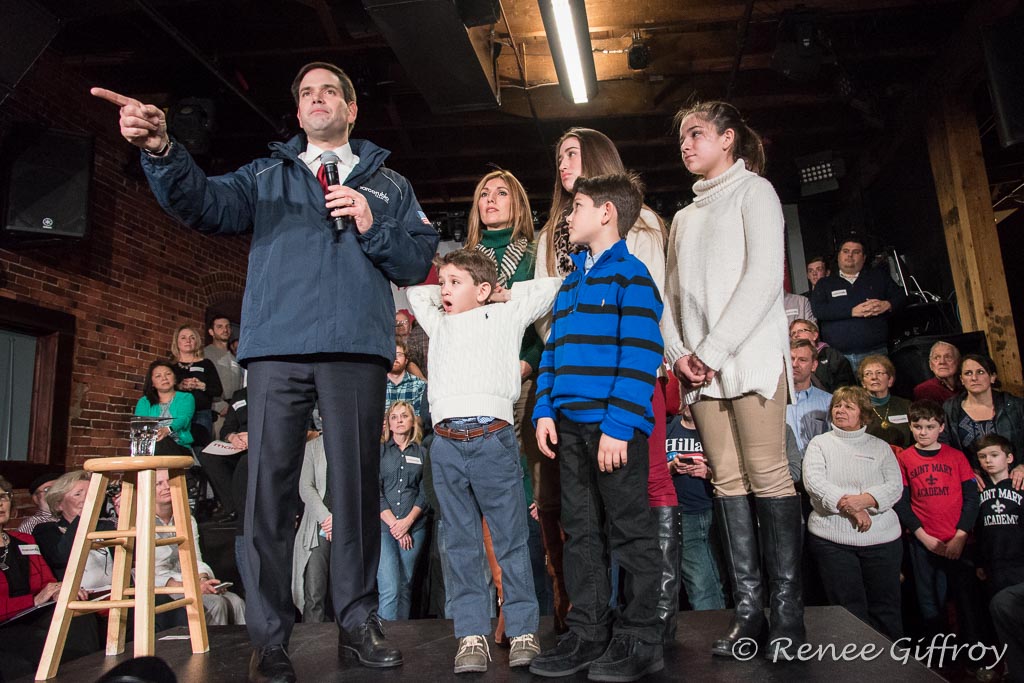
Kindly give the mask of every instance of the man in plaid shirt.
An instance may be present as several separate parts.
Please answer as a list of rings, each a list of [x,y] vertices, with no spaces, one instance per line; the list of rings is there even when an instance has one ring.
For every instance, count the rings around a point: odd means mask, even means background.
[[[400,400],[408,402],[414,407],[417,417],[421,417],[422,400],[426,390],[427,383],[406,370],[408,363],[406,342],[397,339],[396,344],[396,357],[393,365],[387,376],[385,404],[385,413],[392,403]]]

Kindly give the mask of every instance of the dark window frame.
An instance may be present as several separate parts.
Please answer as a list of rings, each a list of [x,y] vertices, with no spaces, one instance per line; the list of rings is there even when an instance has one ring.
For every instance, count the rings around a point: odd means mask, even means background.
[[[36,337],[37,343],[27,459],[23,461],[2,461],[5,476],[16,486],[23,485],[39,474],[59,468],[66,469],[75,339],[77,320],[73,315],[26,302],[3,298],[0,308],[0,327]]]

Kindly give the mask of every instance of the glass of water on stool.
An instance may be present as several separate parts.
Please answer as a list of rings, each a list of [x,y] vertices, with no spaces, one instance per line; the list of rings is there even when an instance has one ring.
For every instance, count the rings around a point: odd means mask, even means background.
[[[166,418],[133,416],[130,421],[130,432],[131,456],[150,456],[154,454],[157,437],[159,429],[170,425],[173,420]]]

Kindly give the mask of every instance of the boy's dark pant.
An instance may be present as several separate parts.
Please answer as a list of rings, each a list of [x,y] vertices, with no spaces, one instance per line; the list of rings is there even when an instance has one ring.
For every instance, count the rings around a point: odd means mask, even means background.
[[[964,554],[956,561],[929,552],[915,537],[909,539],[908,546],[919,605],[926,629],[942,628],[946,598],[951,594],[956,604],[959,634],[965,642],[973,643],[985,640],[987,628],[983,613],[985,597],[975,576],[974,564],[969,558],[970,548],[966,548]]]
[[[559,423],[559,453],[561,488],[561,518],[566,537],[563,562],[566,584],[571,607],[566,621],[570,629],[586,641],[607,641],[613,633],[629,633],[648,643],[659,643],[661,638],[655,611],[659,596],[660,562],[654,521],[650,511],[647,492],[649,458],[647,437],[637,430],[627,445],[627,465],[611,472],[599,472],[597,457],[601,433],[599,424],[581,424],[562,418]],[[626,574],[625,604],[613,628],[610,608],[609,552],[615,552]]]

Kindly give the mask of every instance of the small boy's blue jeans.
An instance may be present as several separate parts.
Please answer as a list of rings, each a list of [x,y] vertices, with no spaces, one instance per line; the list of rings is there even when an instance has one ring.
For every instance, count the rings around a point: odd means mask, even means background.
[[[486,518],[491,534],[495,555],[502,570],[503,602],[506,636],[511,637],[537,632],[539,620],[539,609],[534,587],[528,544],[527,512],[519,450],[513,427],[508,427],[464,442],[437,436],[432,443],[430,454],[434,486],[441,512],[446,556],[445,569],[450,570],[446,585],[456,637],[489,634],[491,627],[487,575],[482,569],[487,565],[483,543],[481,518]]]

